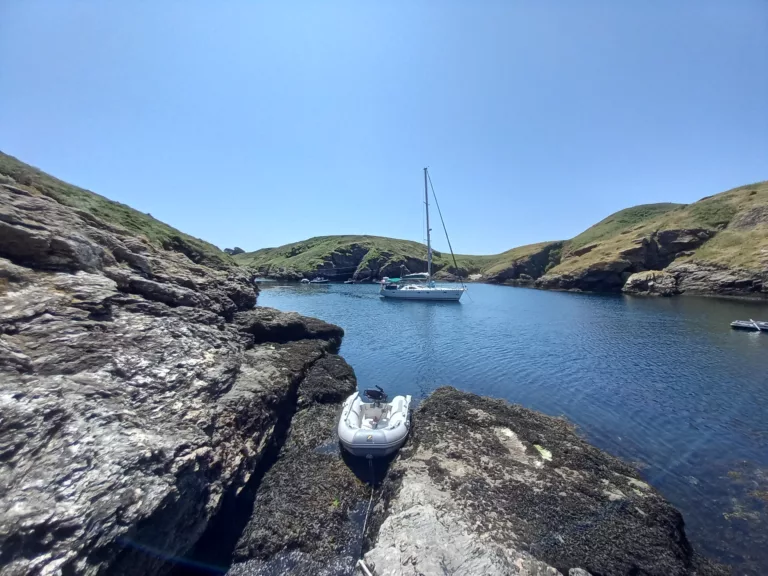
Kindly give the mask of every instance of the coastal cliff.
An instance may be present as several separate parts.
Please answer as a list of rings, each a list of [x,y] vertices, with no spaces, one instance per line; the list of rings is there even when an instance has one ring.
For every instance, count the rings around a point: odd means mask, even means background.
[[[220,515],[223,503],[235,498],[287,427],[296,408],[299,387],[328,373],[327,365],[347,366],[336,354],[343,332],[340,328],[318,321],[255,306],[257,292],[245,274],[235,267],[218,270],[194,263],[183,253],[156,247],[150,241],[83,211],[64,206],[33,188],[3,184],[0,188],[0,450],[0,554],[3,574],[151,574],[164,572],[172,560],[186,554]],[[352,371],[337,376],[354,389]]]
[[[679,294],[697,294],[762,297],[768,296],[768,183],[763,182],[741,187],[686,205],[653,205],[636,207],[613,215],[567,243],[564,249],[561,262],[536,281],[537,287],[574,290],[600,291],[669,296]]]
[[[604,219],[570,240],[540,243],[523,246],[495,255],[476,256],[457,254],[455,264],[450,254],[435,253],[433,268],[437,279],[475,281],[561,290],[652,295],[703,294],[731,296],[768,297],[768,182],[760,182],[718,194],[688,205],[668,203],[642,205],[622,210]],[[328,236],[237,255],[236,260],[259,275],[287,280],[323,275],[336,280],[370,281],[407,272],[426,272],[426,246],[415,242],[370,236]],[[665,278],[660,285],[654,278]]]

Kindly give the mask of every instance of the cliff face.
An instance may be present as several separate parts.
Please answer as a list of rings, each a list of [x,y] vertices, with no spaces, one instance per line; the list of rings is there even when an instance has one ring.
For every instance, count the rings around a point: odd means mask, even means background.
[[[235,498],[288,425],[296,408],[299,388],[324,377],[347,390],[354,388],[354,374],[336,354],[343,332],[338,327],[269,309],[253,308],[257,293],[243,272],[235,268],[214,270],[196,264],[182,253],[160,249],[141,237],[41,195],[11,185],[0,187],[0,519],[0,553],[3,574],[150,574],[162,572],[172,559],[183,556],[221,515],[222,503]]]
[[[546,288],[658,295],[695,294],[764,297],[768,296],[768,183],[763,182],[737,188],[687,205],[651,205],[650,209],[639,207],[618,213],[595,226],[566,244],[560,263],[536,281],[536,286]]]
[[[128,234],[142,237],[156,247],[185,254],[192,262],[219,269],[227,269],[233,267],[234,261],[228,255],[209,243],[190,236],[156,219],[149,214],[142,213],[126,205],[116,202],[92,192],[65,182],[24,163],[9,155],[0,152],[0,183],[19,189],[23,192],[30,192],[37,196],[53,199],[60,205],[74,209],[85,217],[90,216],[107,225],[114,225]]]
[[[237,255],[236,261],[259,275],[284,280],[297,280],[322,275],[334,280],[354,279],[359,282],[377,280],[385,276],[395,277],[401,273],[401,266],[410,272],[423,272],[427,269],[426,246],[415,242],[372,236],[329,236],[314,238],[276,248],[270,248]],[[434,271],[445,267],[447,263],[440,252],[434,251]]]

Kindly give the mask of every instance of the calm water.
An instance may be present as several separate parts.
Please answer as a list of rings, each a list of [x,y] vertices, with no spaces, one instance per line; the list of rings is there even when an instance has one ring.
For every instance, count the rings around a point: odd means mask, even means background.
[[[263,285],[258,304],[318,317],[344,327],[346,334],[341,353],[354,368],[361,386],[383,385],[390,394],[409,393],[421,398],[435,387],[448,384],[475,393],[503,398],[554,415],[564,415],[578,426],[592,443],[641,466],[643,475],[684,513],[689,537],[701,551],[737,566],[737,574],[768,574],[768,335],[731,331],[729,321],[739,318],[768,319],[768,304],[701,298],[656,299],[572,294],[475,284],[459,303],[382,301],[376,285],[283,286]]]

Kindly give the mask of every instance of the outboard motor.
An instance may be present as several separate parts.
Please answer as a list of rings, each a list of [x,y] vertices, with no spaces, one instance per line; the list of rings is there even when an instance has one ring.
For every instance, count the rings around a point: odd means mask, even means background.
[[[378,386],[375,386],[376,389],[368,389],[364,390],[364,395],[376,405],[387,401],[388,397],[382,388]]]

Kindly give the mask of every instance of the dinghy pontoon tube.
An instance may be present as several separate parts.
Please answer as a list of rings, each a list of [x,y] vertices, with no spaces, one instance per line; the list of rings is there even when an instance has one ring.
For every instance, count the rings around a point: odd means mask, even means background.
[[[344,402],[338,428],[339,439],[343,447],[354,456],[371,458],[387,456],[401,447],[405,441],[410,427],[410,411],[411,395],[395,396],[391,402],[387,402],[387,396],[381,388],[376,386],[377,390],[369,389],[363,392],[370,402],[365,402],[358,391],[352,395]]]

